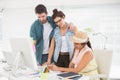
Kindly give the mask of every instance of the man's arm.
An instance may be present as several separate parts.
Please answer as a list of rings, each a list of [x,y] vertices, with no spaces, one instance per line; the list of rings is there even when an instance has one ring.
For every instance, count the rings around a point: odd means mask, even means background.
[[[36,52],[36,47],[35,49],[36,43],[36,34],[35,25],[33,23],[30,30],[30,36],[32,40],[32,44],[34,52]]]
[[[36,40],[33,40],[34,47],[36,44]]]

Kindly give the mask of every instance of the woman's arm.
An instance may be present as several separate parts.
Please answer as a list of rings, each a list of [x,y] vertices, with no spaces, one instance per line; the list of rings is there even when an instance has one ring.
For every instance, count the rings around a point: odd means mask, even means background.
[[[79,52],[79,50],[78,49],[74,49],[74,53],[71,61],[70,60],[69,68],[74,68],[74,62],[76,57]]]
[[[50,47],[48,53],[48,57],[47,64],[50,64],[51,63],[51,59],[54,51],[54,38],[52,38],[50,45]]]
[[[76,68],[66,68],[58,67],[54,65],[52,67],[53,70],[59,71],[72,72],[79,73],[82,69],[86,67],[91,60],[92,60],[93,56],[91,53],[92,52],[86,52],[82,59],[79,63]]]
[[[86,67],[93,58],[93,54],[89,51],[87,51],[84,55],[80,62],[78,64],[76,68],[77,68],[77,72],[79,72]]]

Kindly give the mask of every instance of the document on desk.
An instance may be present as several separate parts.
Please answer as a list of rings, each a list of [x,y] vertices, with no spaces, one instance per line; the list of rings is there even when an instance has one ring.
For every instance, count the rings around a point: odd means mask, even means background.
[[[62,78],[72,79],[73,80],[77,80],[81,78],[82,76],[82,75],[77,73],[71,72],[67,72],[65,73],[61,73],[56,76],[58,76]]]

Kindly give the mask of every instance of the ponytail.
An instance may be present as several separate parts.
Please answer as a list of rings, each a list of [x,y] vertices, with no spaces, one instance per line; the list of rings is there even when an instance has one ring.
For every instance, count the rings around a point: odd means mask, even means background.
[[[88,47],[92,49],[92,47],[90,41],[88,41],[87,44]]]

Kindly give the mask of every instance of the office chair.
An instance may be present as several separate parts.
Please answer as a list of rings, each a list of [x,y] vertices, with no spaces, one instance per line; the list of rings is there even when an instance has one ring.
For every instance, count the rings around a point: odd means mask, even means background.
[[[98,66],[98,70],[99,74],[98,75],[94,75],[94,76],[96,79],[94,80],[97,80],[99,78],[101,80],[109,80],[109,75],[111,66],[112,56],[112,52],[113,54],[112,50],[108,50],[104,49],[103,50],[97,49],[95,50],[94,51],[94,55]]]

